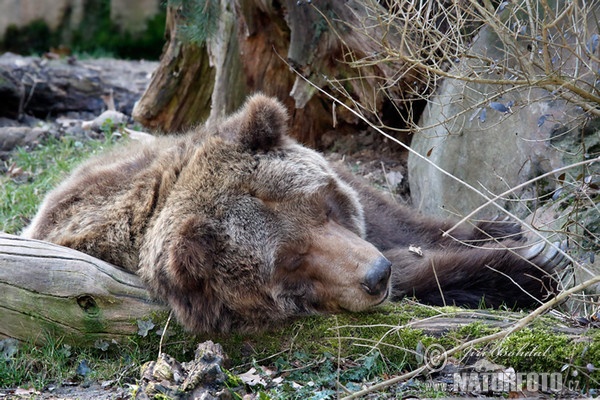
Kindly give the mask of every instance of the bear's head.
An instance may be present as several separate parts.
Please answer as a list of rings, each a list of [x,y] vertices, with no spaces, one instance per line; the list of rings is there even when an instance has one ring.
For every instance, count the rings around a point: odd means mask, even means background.
[[[240,111],[224,121],[209,134],[198,132],[191,139],[197,147],[178,179],[158,216],[149,226],[140,254],[140,274],[155,294],[168,301],[181,323],[190,330],[201,332],[225,332],[233,330],[256,330],[291,317],[323,312],[360,311],[380,303],[386,299],[389,290],[390,264],[373,245],[364,240],[365,230],[363,211],[356,192],[340,179],[321,155],[302,146],[286,135],[287,113],[279,102],[263,95],[254,95]]]

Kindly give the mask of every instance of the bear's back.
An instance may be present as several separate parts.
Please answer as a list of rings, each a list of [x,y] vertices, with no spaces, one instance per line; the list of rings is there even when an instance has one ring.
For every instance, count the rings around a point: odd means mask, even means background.
[[[24,237],[48,241],[82,251],[132,271],[137,269],[140,240],[154,214],[160,209],[182,169],[200,143],[192,141],[191,136],[181,137],[161,137],[146,143],[133,142],[91,159],[81,165],[59,186],[47,196],[35,218],[23,233]]]

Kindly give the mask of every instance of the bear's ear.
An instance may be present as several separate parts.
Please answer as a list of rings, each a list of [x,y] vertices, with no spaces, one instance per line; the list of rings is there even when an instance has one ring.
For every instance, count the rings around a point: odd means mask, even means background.
[[[230,119],[225,122],[235,133],[232,139],[240,144],[244,150],[254,151],[261,150],[267,151],[281,144],[282,139],[287,131],[288,114],[284,106],[277,99],[261,94],[256,94],[248,99],[240,111]]]

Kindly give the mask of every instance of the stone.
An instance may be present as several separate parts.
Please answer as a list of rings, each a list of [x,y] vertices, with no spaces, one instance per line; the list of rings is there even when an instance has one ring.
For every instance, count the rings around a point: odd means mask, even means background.
[[[220,344],[216,344],[211,341],[207,341],[199,344],[196,350],[194,359],[189,362],[180,363],[169,355],[162,353],[157,360],[142,365],[141,377],[136,395],[136,399],[154,398],[158,395],[165,395],[173,399],[203,399],[207,400],[218,399],[225,400],[233,397],[225,385],[227,378],[222,368],[227,364],[228,358]]]
[[[33,128],[22,126],[20,127],[0,127],[0,152],[8,152],[12,151],[18,147],[23,147],[30,146],[36,143],[41,139],[45,132],[42,128]]]
[[[474,71],[480,71],[481,82],[453,79],[445,79],[427,105],[419,123],[422,129],[413,136],[411,146],[419,155],[410,154],[408,158],[409,185],[413,202],[424,214],[442,216],[465,216],[486,201],[482,195],[493,197],[535,177],[583,159],[581,149],[590,145],[583,146],[581,137],[598,138],[598,130],[590,129],[590,118],[577,104],[567,101],[544,88],[526,85],[516,86],[494,84],[494,80],[510,80],[509,74],[486,72],[493,69],[493,65],[487,65],[484,60],[496,60],[519,72],[520,60],[513,58],[514,51],[504,51],[504,43],[490,27],[485,26],[473,43],[470,56],[460,60],[448,74],[474,77]],[[497,201],[498,205],[523,216],[535,208],[539,197],[557,188],[559,174],[510,193]],[[572,76],[579,67],[568,46],[560,47],[561,75]],[[491,217],[502,213],[499,208],[489,205],[475,217]],[[528,42],[519,42],[519,51],[527,51]],[[597,29],[594,21],[589,21],[589,30]],[[530,73],[543,75],[543,71],[537,69]],[[583,74],[581,80],[589,79]]]

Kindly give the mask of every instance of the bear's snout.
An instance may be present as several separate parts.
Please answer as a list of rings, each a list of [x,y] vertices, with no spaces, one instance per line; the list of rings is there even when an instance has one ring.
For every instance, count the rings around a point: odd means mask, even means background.
[[[362,287],[369,295],[376,296],[380,296],[386,293],[388,289],[390,276],[391,276],[391,262],[381,255],[380,255],[366,274]]]

